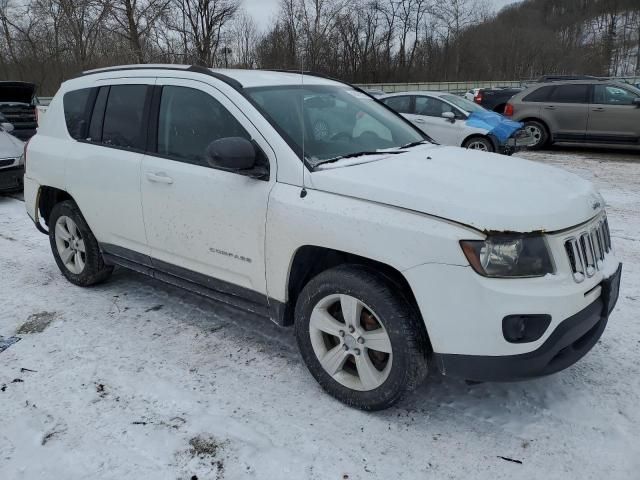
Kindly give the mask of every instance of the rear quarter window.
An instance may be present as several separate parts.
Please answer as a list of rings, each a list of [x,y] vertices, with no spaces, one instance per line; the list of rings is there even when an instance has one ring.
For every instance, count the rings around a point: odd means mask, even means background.
[[[72,138],[77,140],[84,137],[87,125],[87,105],[91,92],[92,88],[86,88],[65,93],[63,100],[64,115],[67,129]]]

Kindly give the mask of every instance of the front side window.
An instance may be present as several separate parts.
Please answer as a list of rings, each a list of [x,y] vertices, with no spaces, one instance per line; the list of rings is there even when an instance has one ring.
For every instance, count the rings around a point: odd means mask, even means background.
[[[418,96],[416,99],[415,108],[416,114],[428,116],[441,117],[443,113],[448,112],[456,113],[453,106],[436,98],[423,96]]]
[[[570,85],[558,85],[551,94],[548,102],[557,103],[566,103],[583,104],[588,103],[588,98],[590,85],[584,84],[574,84]]]
[[[86,117],[87,113],[87,105],[91,92],[92,88],[88,88],[67,92],[63,98],[63,103],[65,120],[68,131],[72,138],[79,140],[85,136],[87,121]]]
[[[102,143],[108,146],[137,150],[144,150],[146,145],[145,130],[143,121],[145,101],[148,87],[144,85],[114,85],[110,87],[105,111],[102,135]]]
[[[635,99],[640,97],[639,96],[628,90],[612,85],[596,85],[594,92],[594,104],[619,105],[633,105]]]
[[[485,108],[475,103],[470,101],[465,98],[454,95],[443,95],[442,98],[450,103],[451,103],[465,111],[469,113],[478,112],[483,112],[487,111]]]
[[[382,100],[385,104],[394,110],[399,113],[410,114],[411,112],[411,96],[395,96]]]
[[[209,94],[193,88],[172,86],[163,87],[159,113],[157,147],[158,154],[201,166],[210,166],[206,158],[207,148],[211,142],[222,138],[239,137],[251,140],[251,136],[247,132],[227,109]]]
[[[286,86],[254,87],[245,90],[263,114],[278,131],[300,157],[304,157],[312,166],[324,160],[365,152],[375,152],[382,149],[394,149],[416,142],[425,140],[425,136],[420,133],[403,119],[367,95],[347,86],[329,85],[290,85]]]

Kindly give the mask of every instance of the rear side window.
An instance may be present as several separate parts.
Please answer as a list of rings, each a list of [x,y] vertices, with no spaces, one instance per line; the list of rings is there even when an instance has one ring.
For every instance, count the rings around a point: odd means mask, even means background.
[[[143,123],[146,95],[148,87],[144,85],[112,85],[110,89],[107,101],[102,132],[102,143],[109,146],[138,150],[144,150],[146,145],[146,138]]]
[[[560,85],[555,88],[548,101],[555,103],[574,103],[579,104],[588,103],[588,98],[590,85],[582,84],[577,84],[573,85]]]
[[[400,113],[411,114],[411,96],[396,96],[382,100],[385,104],[397,112]]]
[[[547,86],[536,89],[532,92],[524,97],[523,100],[525,102],[543,102],[548,101],[549,97],[553,90],[555,86]]]
[[[251,140],[250,136],[230,112],[213,97],[202,91],[186,87],[163,86],[158,123],[157,151],[161,155],[166,156],[189,163],[202,166],[209,166],[206,160],[206,151],[209,144],[217,139],[232,137],[241,137]]]
[[[87,105],[91,92],[92,88],[87,88],[68,92],[64,95],[63,100],[64,112],[65,120],[68,131],[72,138],[78,140],[84,138],[87,125]]]

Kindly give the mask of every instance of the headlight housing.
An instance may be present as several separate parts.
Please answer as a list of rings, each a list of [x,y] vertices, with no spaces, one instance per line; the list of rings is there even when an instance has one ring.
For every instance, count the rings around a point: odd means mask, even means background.
[[[493,235],[482,241],[460,241],[461,247],[472,268],[479,274],[486,277],[499,278],[514,278],[541,277],[548,274],[554,273],[554,267],[547,244],[543,236],[539,235]]]

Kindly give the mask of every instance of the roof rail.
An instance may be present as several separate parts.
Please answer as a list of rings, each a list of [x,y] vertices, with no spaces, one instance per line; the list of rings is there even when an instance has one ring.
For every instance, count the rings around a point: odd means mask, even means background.
[[[544,75],[537,79],[537,83],[543,83],[560,81],[583,80],[603,80],[603,78],[589,75]]]
[[[240,82],[228,76],[202,66],[194,65],[188,66],[190,65],[158,65],[144,64],[142,65],[133,65],[112,67],[108,67],[85,71],[73,78],[78,78],[99,73],[123,71],[144,70],[159,70],[182,71],[198,73],[213,77],[227,84],[236,90],[242,90],[243,86]]]

